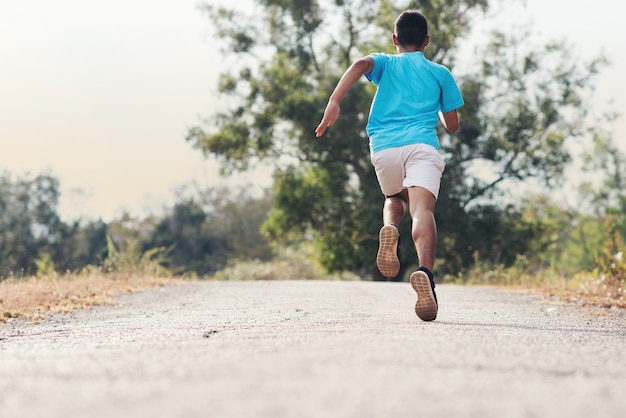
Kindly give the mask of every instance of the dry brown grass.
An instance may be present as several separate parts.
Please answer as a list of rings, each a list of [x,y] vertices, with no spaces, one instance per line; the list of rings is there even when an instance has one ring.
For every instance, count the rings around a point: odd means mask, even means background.
[[[11,279],[0,281],[0,326],[8,321],[18,318],[39,322],[48,315],[92,306],[112,303],[113,297],[119,294],[139,291],[186,280],[180,277],[159,277],[153,274],[101,273],[96,271],[89,274],[75,274],[31,277],[27,279]],[[491,275],[475,274],[472,279],[465,280],[463,284],[487,285],[512,288],[521,288],[542,294],[545,298],[582,306],[606,308],[612,307],[626,309],[626,298],[622,281],[616,282],[609,280],[604,275],[596,276],[585,274],[578,275],[575,279],[565,280],[561,277],[551,277],[545,274],[531,277],[511,277],[511,272],[497,271]],[[242,263],[215,276],[217,280],[240,280],[244,278],[249,280],[278,279],[283,277],[276,271],[286,268],[284,263],[272,263],[261,270],[258,263],[253,271],[248,268],[248,264]],[[295,272],[288,270],[292,273],[283,278],[292,278],[303,274],[302,268]],[[316,270],[310,277],[305,274],[302,278],[331,278],[326,276],[320,276]],[[345,277],[333,277],[333,279],[349,279]],[[356,276],[348,278],[358,280]],[[482,277],[481,282],[475,277]]]
[[[557,299],[563,302],[580,306],[584,306],[602,308],[611,308],[626,309],[626,294],[621,286],[612,286],[598,285],[590,281],[567,286],[547,286],[539,288],[539,290],[545,298]]]
[[[564,275],[556,271],[540,270],[530,273],[514,266],[507,268],[499,266],[494,267],[489,265],[478,264],[465,275],[456,277],[446,277],[445,282],[467,285],[476,285],[528,290],[540,294],[547,299],[554,300],[573,305],[600,308],[611,308],[626,309],[626,266],[622,266],[618,269],[607,269],[606,273],[596,271],[591,273],[587,272],[582,272],[570,277]]]
[[[104,274],[42,276],[23,279],[9,279],[0,281],[0,325],[15,318],[21,318],[36,322],[51,314],[63,312],[70,312],[74,309],[110,303],[114,295],[124,293],[135,292],[171,283],[176,279],[170,278],[156,277],[145,275]]]
[[[595,272],[591,273],[582,272],[566,280],[562,277],[550,278],[545,278],[541,281],[536,282],[534,287],[546,298],[552,299],[556,299],[562,302],[579,306],[599,308],[611,308],[626,309],[626,293],[624,287],[624,279],[623,275],[608,274]]]

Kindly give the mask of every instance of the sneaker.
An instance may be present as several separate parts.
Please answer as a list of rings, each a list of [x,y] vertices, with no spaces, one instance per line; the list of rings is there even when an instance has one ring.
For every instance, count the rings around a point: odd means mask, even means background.
[[[393,278],[397,276],[400,270],[400,262],[397,253],[399,234],[398,229],[392,225],[385,225],[380,229],[379,236],[379,247],[376,260],[377,265],[379,270],[382,275],[388,278]]]
[[[419,270],[410,275],[410,281],[413,288],[417,293],[417,301],[415,307],[415,311],[418,317],[424,321],[432,321],[436,319],[438,308],[437,298],[434,290],[435,284],[424,271]]]

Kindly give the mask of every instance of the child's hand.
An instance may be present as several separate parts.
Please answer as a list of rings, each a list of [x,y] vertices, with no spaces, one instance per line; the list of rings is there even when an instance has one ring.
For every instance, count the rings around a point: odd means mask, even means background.
[[[334,102],[329,102],[325,110],[322,120],[318,126],[315,131],[317,137],[322,136],[327,128],[332,126],[338,117],[340,112],[340,108],[338,104]]]

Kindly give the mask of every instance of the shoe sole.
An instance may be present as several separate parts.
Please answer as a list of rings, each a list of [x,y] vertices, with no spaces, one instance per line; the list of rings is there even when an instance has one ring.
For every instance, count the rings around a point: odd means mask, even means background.
[[[426,273],[422,271],[415,271],[410,277],[410,281],[413,288],[417,294],[417,301],[415,307],[415,311],[418,317],[424,321],[432,321],[436,319],[438,310],[438,306],[433,293],[430,283],[430,281]]]
[[[382,275],[388,278],[393,278],[397,276],[400,270],[400,262],[397,255],[397,250],[399,235],[397,228],[390,225],[382,227],[379,233],[379,247],[376,260],[377,265],[379,270]]]

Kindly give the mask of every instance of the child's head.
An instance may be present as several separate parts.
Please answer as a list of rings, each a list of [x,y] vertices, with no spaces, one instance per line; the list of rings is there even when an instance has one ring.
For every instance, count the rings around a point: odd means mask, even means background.
[[[406,10],[399,15],[395,22],[395,26],[394,31],[400,45],[403,47],[413,46],[418,48],[422,46],[428,34],[427,20],[422,14],[415,10]]]

